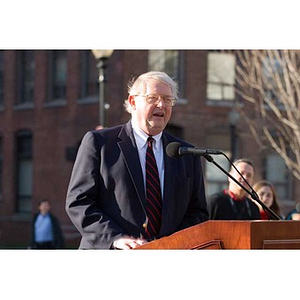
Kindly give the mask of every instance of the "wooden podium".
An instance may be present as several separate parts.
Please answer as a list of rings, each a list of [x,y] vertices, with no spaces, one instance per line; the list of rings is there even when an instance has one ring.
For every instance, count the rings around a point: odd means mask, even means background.
[[[175,233],[169,236],[155,240],[137,248],[137,250],[148,249],[194,249],[198,250],[203,249],[287,249],[300,249],[300,221],[249,221],[222,221],[210,220]]]

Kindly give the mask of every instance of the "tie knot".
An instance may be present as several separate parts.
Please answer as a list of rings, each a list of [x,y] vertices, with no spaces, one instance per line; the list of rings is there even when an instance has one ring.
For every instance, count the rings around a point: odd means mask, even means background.
[[[155,139],[151,136],[149,136],[147,140],[148,145],[151,147],[152,147],[152,143],[154,140]]]

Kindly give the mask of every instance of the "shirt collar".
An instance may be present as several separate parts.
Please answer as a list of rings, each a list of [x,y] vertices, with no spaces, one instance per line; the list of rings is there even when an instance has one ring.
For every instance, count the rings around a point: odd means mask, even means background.
[[[46,218],[50,217],[50,213],[48,211],[47,213],[43,215],[42,213],[39,213],[39,216],[42,218]]]
[[[147,143],[147,140],[149,136],[134,122],[132,122],[132,126],[138,149],[140,150],[145,147],[146,147]],[[160,132],[160,133],[154,136],[152,136],[155,141],[154,146],[155,149],[158,150],[161,144],[161,140],[162,132]]]

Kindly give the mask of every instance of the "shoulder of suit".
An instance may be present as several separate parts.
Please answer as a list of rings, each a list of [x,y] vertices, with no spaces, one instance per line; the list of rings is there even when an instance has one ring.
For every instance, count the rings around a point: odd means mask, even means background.
[[[186,147],[194,147],[193,145],[187,142],[182,139],[175,136],[169,133],[164,131],[162,137],[167,143],[176,142],[177,142]]]
[[[117,137],[122,130],[123,126],[124,125],[119,125],[117,126],[104,128],[99,130],[91,130],[86,133],[85,136],[92,136],[98,141],[102,140],[113,139]]]
[[[104,136],[113,134],[114,133],[119,133],[120,131],[124,126],[124,123],[123,125],[119,125],[111,127],[104,128],[99,130],[92,130],[91,132],[96,135]]]
[[[229,198],[228,194],[226,194],[222,191],[220,192],[219,192],[212,194],[208,197],[209,200],[215,202],[222,202],[227,199],[229,199]]]

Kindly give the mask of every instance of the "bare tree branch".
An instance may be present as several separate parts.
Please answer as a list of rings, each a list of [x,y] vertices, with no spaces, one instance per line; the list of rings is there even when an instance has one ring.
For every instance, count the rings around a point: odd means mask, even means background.
[[[279,154],[284,160],[287,166],[298,180],[300,180],[300,50],[239,50],[234,52],[236,55],[238,63],[236,67],[236,92],[242,101],[251,105],[256,113],[254,117],[249,115],[249,110],[242,110],[242,112],[251,132],[261,149],[271,148]]]

